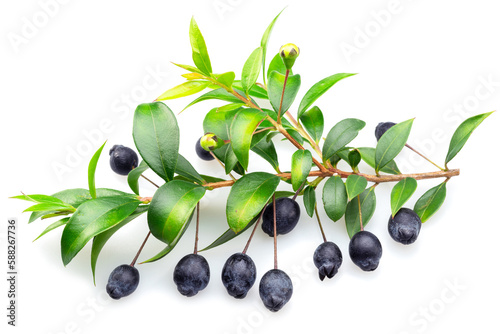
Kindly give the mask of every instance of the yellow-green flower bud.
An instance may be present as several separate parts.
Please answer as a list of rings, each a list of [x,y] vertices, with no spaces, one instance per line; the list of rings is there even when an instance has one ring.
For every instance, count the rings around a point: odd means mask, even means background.
[[[200,140],[200,144],[203,149],[207,151],[211,151],[216,149],[224,145],[224,140],[218,138],[215,134],[211,133],[206,133]]]
[[[300,49],[294,44],[293,43],[289,43],[284,45],[280,48],[280,55],[283,60],[284,63],[287,70],[290,70],[293,66],[296,60],[300,53]]]

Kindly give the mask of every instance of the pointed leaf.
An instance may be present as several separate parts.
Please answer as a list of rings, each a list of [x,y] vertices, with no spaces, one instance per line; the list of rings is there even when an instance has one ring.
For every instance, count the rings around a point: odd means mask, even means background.
[[[362,160],[370,166],[370,167],[375,168],[375,148],[365,147],[360,147],[362,148],[357,148],[361,155]],[[401,173],[395,161],[391,160],[386,166],[382,167],[380,171],[385,173],[392,174],[396,175]]]
[[[262,54],[262,60],[263,78],[264,84],[266,83],[266,79],[265,62],[266,58],[267,46],[271,33],[276,22],[278,18],[283,11],[284,9],[272,20],[272,21],[266,29],[263,35],[261,40]]]
[[[352,174],[348,176],[348,177],[345,184],[348,197],[349,202],[350,201],[364,191],[367,185],[367,181],[364,177],[354,174]]]
[[[261,46],[253,51],[245,63],[242,72],[241,81],[243,90],[248,97],[250,89],[254,86],[257,81],[258,77],[260,73],[260,68],[262,61],[263,50]]]
[[[355,75],[355,73],[339,73],[328,77],[318,82],[311,87],[304,96],[299,106],[297,117],[300,118],[305,111],[321,96],[327,91],[336,83],[341,80],[348,77]]]
[[[228,92],[223,88],[220,88],[206,93],[202,95],[186,106],[183,110],[184,110],[197,103],[203,101],[212,99],[216,99],[232,103],[238,103],[242,102],[241,100],[236,97],[232,94]]]
[[[215,75],[215,77],[216,81],[220,83],[229,89],[232,87],[235,77],[235,73],[233,72],[227,72],[219,75]]]
[[[262,99],[268,99],[267,90],[262,87],[259,85],[253,85],[250,90],[249,93],[250,96]],[[241,81],[236,80],[233,84],[233,87],[238,90],[243,91],[243,87]]]
[[[375,194],[374,187],[372,186],[359,195],[359,201],[361,204],[361,210],[363,226],[365,227],[368,223],[372,217],[375,211],[376,205],[376,198]],[[359,205],[358,200],[358,196],[348,203],[346,210],[345,219],[347,232],[350,238],[355,234],[361,230],[360,225]]]
[[[74,212],[75,210],[76,209],[70,206],[52,203],[40,203],[29,207],[22,212],[31,212],[60,211],[67,211]]]
[[[341,219],[345,212],[348,200],[345,186],[340,176],[333,176],[328,179],[325,184],[323,188],[323,200],[324,208],[329,218],[336,222]]]
[[[280,53],[277,53],[273,58],[270,63],[268,69],[267,76],[268,80],[270,75],[273,71],[276,71],[281,74],[284,75],[286,74],[286,67],[281,57]],[[290,75],[292,75],[293,74],[291,70],[290,71]]]
[[[201,175],[196,171],[189,161],[180,154],[179,154],[177,163],[175,171],[178,174],[188,179],[198,183],[201,184],[205,183],[205,181]]]
[[[203,90],[208,87],[209,83],[208,81],[188,81],[170,89],[166,91],[155,100],[159,101],[175,99],[195,94]]]
[[[452,137],[448,151],[445,161],[445,167],[450,162],[463,147],[472,133],[482,122],[486,118],[494,112],[490,112],[471,117],[464,121],[457,129]]]
[[[206,189],[201,186],[181,180],[174,180],[165,184],[158,189],[152,199],[148,213],[148,223],[151,233],[158,239],[168,244],[172,243],[177,237],[197,204],[205,194]]]
[[[362,120],[351,118],[347,118],[337,123],[329,132],[324,143],[322,153],[323,151],[323,158],[325,161],[341,150],[356,137],[361,129],[363,129],[366,123]]]
[[[306,150],[298,150],[292,155],[291,174],[291,178],[293,190],[296,191],[299,189],[307,178],[312,166],[312,155],[310,151]]]
[[[212,69],[205,41],[193,16],[191,21],[189,33],[192,50],[192,57],[195,64],[198,69],[205,74],[209,76],[212,72]]]
[[[206,77],[205,75],[198,73],[188,73],[180,75],[188,80],[196,80],[205,79]]]
[[[324,126],[324,119],[322,111],[316,106],[310,109],[302,114],[300,120],[303,124],[305,129],[311,136],[313,140],[318,144],[323,134]]]
[[[305,188],[303,196],[303,200],[304,204],[307,214],[311,217],[313,217],[316,204],[316,197],[315,190],[313,187],[309,186]]]
[[[241,109],[236,114],[231,126],[230,132],[231,136],[231,143],[233,151],[244,169],[247,170],[249,161],[249,152],[252,140],[252,136],[259,123],[265,118],[266,114],[254,109]]]
[[[388,129],[381,137],[378,142],[376,147],[375,158],[375,170],[377,173],[397,156],[405,145],[408,139],[414,119],[411,119],[397,124]]]
[[[218,113],[222,113],[236,110],[246,105],[243,103],[231,103],[217,108],[216,107],[216,112]]]
[[[393,188],[391,194],[391,210],[392,216],[393,218],[396,214],[411,197],[415,191],[417,187],[417,181],[413,178],[405,178],[397,183]]]
[[[274,144],[272,141],[260,140],[258,143],[252,146],[251,150],[256,153],[270,163],[273,168],[278,172],[279,172],[279,165],[278,158]]]
[[[276,113],[281,115],[288,111],[295,99],[300,87],[301,81],[300,75],[289,75],[287,79],[285,91],[283,96],[283,89],[286,76],[274,71],[269,75],[268,92],[269,100],[272,106]],[[281,107],[281,114],[280,112],[280,106]]]
[[[173,179],[178,158],[179,142],[179,130],[176,118],[172,111],[164,104],[159,102],[141,104],[137,108],[134,116],[133,135],[135,144],[140,154],[149,167],[157,174],[167,182]]]
[[[422,223],[426,222],[429,218],[437,212],[442,205],[446,197],[446,182],[444,182],[429,190],[421,196],[414,206],[414,210],[421,219]]]
[[[131,189],[135,194],[139,195],[139,183],[138,181],[140,177],[149,167],[144,160],[141,162],[138,167],[137,167],[128,173],[127,180],[128,184]]]
[[[34,241],[38,240],[41,237],[47,233],[61,226],[63,226],[67,224],[70,218],[71,217],[67,217],[57,221],[47,227]]]
[[[92,198],[96,198],[95,177],[96,166],[102,151],[106,143],[106,141],[95,153],[90,161],[88,168],[88,175],[89,191],[92,197]]]
[[[226,214],[229,227],[236,233],[241,232],[249,223],[264,207],[275,191],[281,179],[274,175],[262,172],[256,172],[247,174],[236,181],[232,187],[227,201],[226,210]]]
[[[193,72],[198,74],[202,76],[202,78],[206,78],[207,76],[201,71],[197,68],[193,66],[189,65],[186,65],[174,63],[172,62],[174,65],[184,69],[190,72]]]

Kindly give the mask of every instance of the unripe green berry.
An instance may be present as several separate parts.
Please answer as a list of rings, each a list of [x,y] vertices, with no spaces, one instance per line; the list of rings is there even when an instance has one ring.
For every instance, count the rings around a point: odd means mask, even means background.
[[[283,60],[284,63],[287,70],[290,70],[293,66],[296,60],[300,53],[300,49],[294,44],[293,43],[289,43],[284,45],[280,48],[280,55]]]
[[[201,137],[200,142],[201,147],[205,150],[208,151],[212,151],[224,145],[224,140],[218,138],[215,134],[211,133],[206,133],[205,135]]]

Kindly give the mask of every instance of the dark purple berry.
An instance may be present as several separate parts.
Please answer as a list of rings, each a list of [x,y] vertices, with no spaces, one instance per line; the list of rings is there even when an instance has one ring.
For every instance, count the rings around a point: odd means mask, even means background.
[[[388,230],[391,237],[396,241],[405,245],[415,242],[418,237],[421,227],[422,223],[420,217],[412,210],[408,208],[401,208],[394,217],[390,216],[388,224]]]
[[[129,265],[121,265],[113,270],[110,275],[106,286],[106,290],[110,297],[114,299],[119,299],[129,295],[135,291],[139,283],[140,278],[138,270],[136,268]]]
[[[198,156],[200,158],[203,160],[208,161],[214,160],[214,158],[209,151],[206,151],[201,145],[200,141],[202,137],[200,137],[196,142],[195,149]]]
[[[377,141],[378,141],[387,130],[396,124],[397,123],[389,122],[382,122],[377,125],[375,130],[375,134]]]
[[[128,175],[129,172],[138,166],[138,157],[134,150],[131,149],[122,145],[114,145],[109,152],[110,156],[110,163],[111,169],[115,172],[120,175]]]
[[[277,235],[290,233],[294,229],[298,222],[300,217],[300,208],[297,202],[290,198],[283,197],[276,200],[276,227]],[[271,203],[266,206],[263,216],[262,229],[266,234],[272,237],[274,236],[274,221],[273,204]]]
[[[319,277],[322,282],[325,277],[332,278],[338,271],[342,263],[343,258],[341,252],[339,248],[335,243],[331,242],[324,242],[317,247],[314,253],[313,257],[314,265],[318,268],[319,272]]]
[[[204,289],[208,285],[210,278],[210,271],[208,263],[203,256],[196,254],[188,254],[179,261],[174,270],[173,278],[179,292],[183,295],[189,297],[196,295],[200,291]]]
[[[351,239],[349,245],[349,253],[352,260],[358,267],[365,271],[373,271],[378,267],[380,259],[382,255],[382,248],[381,244],[379,240],[375,235],[370,232],[366,231],[360,231],[355,234]]]
[[[277,269],[271,269],[261,279],[259,287],[259,294],[266,308],[274,312],[279,311],[291,298],[293,291],[293,287],[291,279],[284,271]]]
[[[221,276],[224,287],[226,288],[229,295],[238,299],[241,299],[245,297],[250,289],[254,285],[256,278],[256,267],[254,262],[248,255],[241,253],[236,253],[229,257],[224,265]]]

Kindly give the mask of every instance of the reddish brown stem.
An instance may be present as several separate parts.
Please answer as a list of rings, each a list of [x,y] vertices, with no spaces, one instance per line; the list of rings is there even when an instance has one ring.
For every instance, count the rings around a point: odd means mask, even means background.
[[[274,247],[274,269],[278,269],[277,254],[277,237],[276,218],[276,205],[275,196],[273,193],[273,227]]]
[[[129,265],[133,267],[134,267],[137,260],[145,245],[151,233],[152,232],[148,232],[148,233],[142,244],[139,249],[131,264]]]
[[[196,220],[195,240],[195,241],[193,254],[197,254],[198,250],[198,244],[199,226],[199,217],[200,213],[199,206],[199,201],[196,206],[197,215]]]
[[[254,235],[258,225],[259,225],[259,223],[262,218],[264,211],[264,209],[263,209],[257,221],[256,222],[251,234],[242,252],[244,254],[246,254],[247,251],[252,239]]]

